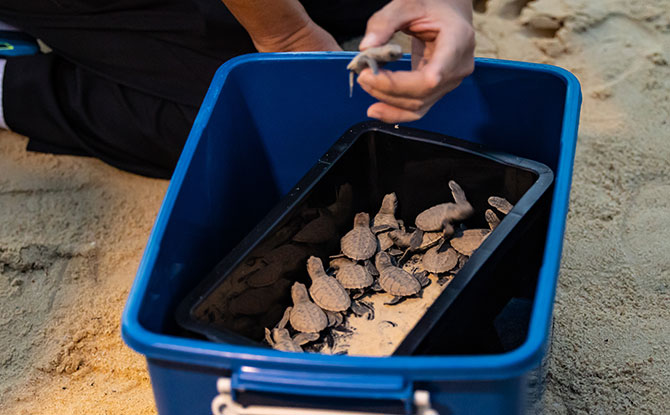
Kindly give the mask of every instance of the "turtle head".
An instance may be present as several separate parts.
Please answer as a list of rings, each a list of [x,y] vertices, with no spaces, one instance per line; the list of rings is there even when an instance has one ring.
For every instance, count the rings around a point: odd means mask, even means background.
[[[395,193],[391,193],[384,196],[379,213],[386,214],[390,214],[394,215],[396,210],[398,201],[397,202],[397,197]]]
[[[397,44],[390,44],[390,43],[383,46],[383,52],[385,56],[385,60],[390,61],[394,61],[400,59],[403,55],[401,46]]]
[[[346,265],[352,264],[351,260],[347,258],[334,258],[336,259],[332,259],[329,263],[330,267],[335,269],[339,269]]]
[[[287,341],[291,341],[291,339],[290,334],[288,330],[284,328],[273,328],[272,332],[275,342]]]
[[[325,271],[321,259],[317,257],[312,256],[307,259],[307,271],[312,280],[313,280],[322,276],[325,275]]]
[[[388,253],[382,251],[378,253],[377,253],[375,257],[375,265],[377,269],[381,271],[382,270],[391,266],[392,266],[391,259]]]
[[[299,282],[295,282],[292,287],[291,292],[292,299],[295,305],[301,302],[309,301],[308,293],[305,285]]]
[[[369,215],[369,214],[364,212],[360,212],[355,215],[354,222],[354,227],[369,227],[370,220]]]

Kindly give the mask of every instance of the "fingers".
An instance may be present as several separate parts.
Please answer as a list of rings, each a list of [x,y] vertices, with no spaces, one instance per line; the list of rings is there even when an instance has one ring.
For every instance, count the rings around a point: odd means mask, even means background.
[[[421,98],[427,96],[436,88],[440,85],[441,77],[437,74],[433,74],[422,70],[412,71],[397,71],[393,72],[386,70],[380,70],[378,74],[374,75],[369,69],[364,69],[358,77],[358,83],[363,86],[391,95],[412,98]]]
[[[390,95],[370,87],[364,84],[361,84],[362,89],[375,98],[390,105],[394,106],[411,111],[417,111],[423,108],[425,104],[424,100],[413,98],[409,98],[401,97]]]
[[[421,111],[410,111],[391,106],[384,103],[380,102],[372,105],[368,108],[367,115],[372,118],[375,118],[388,123],[392,123],[409,122],[418,120],[426,113],[428,109]]]
[[[446,82],[431,90],[426,95],[418,95],[415,91],[409,90],[409,95],[399,96],[394,89],[389,93],[373,87],[363,82],[359,82],[361,86],[366,92],[381,101],[370,106],[367,113],[369,117],[376,118],[388,123],[393,123],[408,122],[417,120],[424,116],[433,105],[447,92],[457,87],[460,82],[456,80],[454,81]],[[385,76],[381,73],[374,78],[380,78]],[[394,72],[390,75],[397,75],[401,72]],[[406,85],[401,82],[401,85]]]
[[[423,69],[428,73],[441,74],[448,73],[451,77],[458,78],[463,78],[472,73],[474,61],[474,55],[475,33],[471,26],[464,25],[456,32],[445,33],[436,38],[432,55],[427,61]]]
[[[411,7],[408,2],[395,0],[389,3],[370,17],[367,24],[366,33],[359,46],[359,50],[364,50],[370,47],[380,46],[388,41],[395,32],[402,29],[420,15],[417,7]]]

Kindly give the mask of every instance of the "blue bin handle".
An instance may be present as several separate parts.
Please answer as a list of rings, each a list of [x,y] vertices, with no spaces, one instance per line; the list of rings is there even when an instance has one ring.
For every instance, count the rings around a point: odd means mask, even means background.
[[[414,391],[412,383],[404,381],[403,376],[376,376],[286,371],[270,369],[263,369],[245,366],[234,372],[231,378],[218,378],[217,389],[219,393],[212,402],[212,415],[280,415],[287,414],[298,415],[302,414],[317,415],[379,415],[379,413],[361,412],[347,412],[340,410],[299,409],[294,406],[285,408],[274,406],[243,406],[235,401],[237,392],[248,391],[297,395],[318,396],[328,398],[351,398],[399,400],[405,403],[405,413],[420,415],[440,415],[430,406],[430,394],[426,391]],[[416,412],[410,412],[413,405]]]

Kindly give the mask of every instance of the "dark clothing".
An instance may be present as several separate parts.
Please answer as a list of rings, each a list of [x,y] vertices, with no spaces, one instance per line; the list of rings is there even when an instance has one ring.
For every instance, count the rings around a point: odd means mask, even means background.
[[[249,36],[219,0],[1,0],[0,21],[13,25],[42,40],[54,50],[51,54],[8,59],[5,72],[3,100],[6,122],[12,130],[30,137],[29,150],[94,156],[122,169],[154,177],[170,176],[213,74],[222,63],[235,56],[255,51]],[[340,41],[362,34],[368,17],[386,2],[378,0],[341,0],[337,1],[305,0],[303,4],[312,18]]]

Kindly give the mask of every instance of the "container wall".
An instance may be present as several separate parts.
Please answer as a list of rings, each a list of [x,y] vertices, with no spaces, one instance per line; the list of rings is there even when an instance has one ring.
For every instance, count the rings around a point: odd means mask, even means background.
[[[181,366],[172,362],[160,361],[149,359],[148,366],[156,405],[159,415],[211,415],[211,401],[217,395],[216,382],[219,377],[227,375],[226,371],[217,371],[210,368],[191,366]]]
[[[431,406],[442,415],[469,415],[473,414],[494,415],[524,414],[534,403],[528,401],[529,393],[527,375],[522,377],[493,381],[428,382],[415,384],[415,388],[429,391],[431,396]],[[231,376],[227,371],[193,366],[181,366],[173,363],[150,359],[148,364],[157,407],[160,415],[209,415],[211,402],[216,395],[216,382],[218,378]],[[319,398],[320,405],[335,409],[341,409],[342,399],[328,398]],[[293,399],[288,395],[285,399],[297,406],[304,397],[297,396]],[[349,407],[348,410],[369,410],[364,404],[359,407]],[[375,401],[369,399],[368,404],[374,405]],[[533,397],[540,396],[533,392]]]

